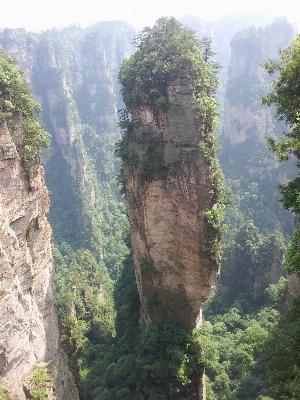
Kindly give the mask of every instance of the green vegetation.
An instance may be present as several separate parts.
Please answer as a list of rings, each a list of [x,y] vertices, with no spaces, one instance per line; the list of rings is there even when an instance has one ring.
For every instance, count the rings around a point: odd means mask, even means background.
[[[213,200],[217,209],[207,211],[206,220],[208,225],[209,237],[206,246],[203,250],[214,262],[219,263],[221,258],[220,239],[221,233],[224,228],[223,223],[225,205],[228,200],[228,193],[225,189],[224,178],[218,161],[214,153],[219,150],[218,142],[212,133],[217,123],[217,109],[215,97],[218,83],[216,74],[220,66],[211,59],[214,54],[211,49],[211,40],[207,38],[199,40],[194,31],[185,28],[174,18],[160,18],[152,28],[147,27],[135,37],[134,41],[137,51],[128,59],[123,61],[119,75],[119,80],[122,87],[121,91],[127,108],[120,115],[120,121],[119,125],[123,134],[121,140],[117,142],[116,155],[121,159],[122,171],[119,176],[121,187],[124,193],[124,168],[134,166],[137,170],[142,183],[150,181],[158,177],[165,179],[168,171],[177,161],[165,163],[164,159],[165,143],[163,133],[141,127],[138,121],[130,119],[129,111],[133,111],[143,105],[147,105],[153,108],[155,114],[162,108],[168,108],[167,87],[179,77],[187,79],[194,98],[194,107],[197,111],[196,116],[202,135],[200,143],[182,142],[174,143],[175,146],[183,148],[192,147],[204,154],[210,170],[210,178],[213,184]]]
[[[35,400],[40,400],[48,398],[47,393],[49,390],[49,386],[51,386],[52,382],[45,367],[39,366],[35,366],[35,371],[34,375],[30,378],[29,382],[30,382],[32,388],[31,391],[31,398]]]
[[[63,242],[60,246],[56,248],[54,253],[57,273],[55,284],[55,302],[62,328],[62,334],[61,339],[65,350],[70,360],[70,366],[77,379],[77,381],[80,385],[80,375],[83,365],[86,361],[86,352],[90,352],[96,346],[107,343],[114,334],[115,330],[114,325],[115,313],[113,308],[112,297],[113,284],[102,261],[98,263],[89,251],[82,249],[75,252],[72,249],[67,243]]]
[[[241,294],[230,301],[227,296],[219,292],[205,305],[206,328],[210,333],[209,339],[212,357],[209,364],[206,368],[207,400],[217,400],[221,399],[232,400],[242,400],[273,399],[268,383],[267,375],[265,370],[263,354],[272,329],[277,326],[283,307],[286,291],[286,280],[283,277],[277,285],[269,285],[265,290],[259,302],[254,298],[250,298]],[[220,307],[222,303],[222,312],[216,312]]]
[[[211,56],[210,41],[199,41],[194,31],[183,27],[176,19],[172,18],[159,18],[153,28],[147,27],[135,36],[134,43],[137,50],[131,58],[124,60],[120,69],[119,78],[122,88],[123,99],[128,108],[135,107],[139,104],[156,104],[156,107],[167,107],[167,96],[166,89],[172,81],[182,75],[189,79],[196,101],[196,107],[205,124],[204,133],[212,130],[216,121],[217,113],[216,104],[213,96],[216,92],[217,82],[215,73],[220,66],[207,58]]]
[[[86,363],[82,365],[85,367],[81,374],[83,378],[83,386],[82,395],[83,399],[90,398],[97,400],[112,400],[117,398],[130,400],[136,398],[136,388],[138,376],[138,372],[136,362],[136,352],[140,341],[139,312],[139,298],[135,280],[132,254],[130,253],[123,262],[123,266],[122,271],[115,284],[113,295],[114,299],[114,304],[117,311],[115,323],[116,334],[109,343],[96,345],[92,351],[87,352]]]
[[[160,321],[154,324],[150,324],[142,334],[137,354],[137,363],[140,373],[140,389],[144,396],[150,400],[181,399],[189,393],[189,386],[196,375],[200,375],[204,368],[204,358],[202,353],[203,347],[201,341],[201,334],[199,330],[195,329],[188,331],[176,320]]]
[[[18,144],[18,149],[25,167],[27,169],[39,162],[42,149],[50,147],[50,136],[42,127],[41,123],[35,115],[41,115],[41,108],[32,98],[30,87],[23,78],[22,73],[15,68],[16,61],[13,58],[6,56],[4,50],[0,50],[0,120],[5,119],[9,127],[14,130],[15,128],[12,124],[14,117],[21,116],[23,121],[24,135],[23,140]]]
[[[35,93],[43,98],[43,120],[47,129],[52,133],[52,154],[46,165],[46,181],[51,194],[51,207],[49,217],[54,232],[56,269],[55,300],[61,323],[62,341],[83,400],[132,400],[144,396],[148,400],[188,398],[192,380],[206,367],[207,400],[266,400],[299,399],[299,304],[297,297],[288,315],[283,311],[286,292],[286,281],[282,277],[278,284],[267,285],[268,275],[275,266],[280,268],[287,239],[292,230],[292,218],[279,205],[274,183],[277,176],[291,178],[286,168],[270,153],[258,127],[254,124],[246,130],[247,140],[234,145],[223,136],[220,161],[233,197],[226,218],[227,232],[223,232],[223,257],[220,282],[215,295],[205,306],[202,332],[184,329],[177,320],[159,321],[142,330],[139,324],[139,298],[135,281],[133,260],[124,239],[128,230],[124,199],[120,196],[115,179],[120,164],[113,158],[114,148],[113,129],[110,120],[116,106],[123,108],[116,95],[119,88],[117,73],[110,64],[122,62],[125,48],[128,55],[133,30],[123,22],[101,23],[84,30],[76,26],[29,35],[23,30],[1,30],[1,43],[17,43],[28,55],[26,67],[33,73]],[[163,155],[165,143],[161,132],[157,130],[154,136],[131,119],[128,112],[145,104],[159,113],[169,109],[166,87],[180,75],[190,79],[190,88],[194,92],[199,120],[203,125],[203,139],[199,144],[186,141],[173,144],[180,151],[197,150],[206,156],[214,186],[214,207],[205,213],[210,235],[205,252],[218,263],[221,255],[217,244],[223,228],[224,205],[227,199],[223,178],[215,154],[219,146],[211,133],[215,126],[217,111],[215,102],[218,65],[212,61],[211,42],[206,38],[199,41],[194,32],[184,28],[174,19],[161,18],[153,28],[145,28],[135,39],[136,53],[122,64],[119,78],[127,108],[121,116],[119,126],[124,135],[117,145],[117,153],[124,167],[138,168],[140,180],[147,181],[164,174],[171,165],[164,165]],[[245,73],[228,82],[227,97],[232,107],[241,103],[252,110],[259,109],[259,93],[265,96],[265,103],[278,106],[278,117],[292,125],[283,140],[277,144],[276,138],[280,128],[268,116],[266,121],[269,134],[275,137],[268,142],[282,160],[292,155],[299,159],[298,100],[299,38],[283,54],[281,62],[270,62],[267,69],[281,73],[270,95],[266,95],[262,80]],[[48,139],[36,117],[39,107],[30,98],[30,92],[20,73],[13,69],[14,61],[2,53],[0,63],[0,86],[8,88],[9,96],[1,88],[0,117],[9,122],[16,113],[22,113],[26,133],[23,144],[18,149],[27,167],[37,162],[41,148],[47,145]],[[263,31],[250,28],[233,37],[233,46],[250,60],[262,60],[257,51],[267,39]],[[283,207],[299,214],[299,177],[280,187]],[[286,271],[299,273],[299,235],[296,231],[287,249],[285,264]],[[44,369],[36,372],[35,399],[42,399],[50,381]],[[141,259],[142,276],[159,273],[149,260]],[[54,125],[71,137],[70,143],[56,143]],[[47,100],[46,92],[56,93],[58,100],[53,108]],[[238,133],[242,131],[241,121],[237,119],[232,123]],[[158,304],[155,293],[148,303],[149,308]],[[7,394],[0,388],[0,400],[9,400]],[[16,83],[21,89],[17,92],[9,82]],[[10,74],[12,81],[6,81],[6,71]]]
[[[150,263],[144,258],[143,257],[140,261],[140,266],[142,274],[143,273],[148,272],[152,272],[156,273],[159,272],[155,267],[154,265]]]
[[[0,400],[15,400],[17,399],[13,398],[7,394],[7,392],[4,388],[3,390],[2,382],[0,379]]]
[[[299,111],[300,92],[298,82],[298,77],[300,69],[299,55],[300,51],[300,35],[287,47],[281,52],[279,61],[270,61],[262,66],[270,73],[279,72],[279,76],[271,83],[272,90],[267,96],[262,98],[264,104],[276,106],[276,117],[286,123],[289,128],[277,142],[273,137],[269,137],[269,147],[277,156],[280,161],[286,160],[292,156],[296,159],[298,169],[300,156],[299,150],[300,136]],[[299,399],[300,387],[299,339],[300,325],[300,298],[299,293],[294,299],[292,305],[287,315],[283,314],[279,325],[273,329],[264,349],[267,370],[274,397],[280,399]],[[280,185],[279,189],[282,196],[281,200],[283,207],[296,213],[296,219],[298,219],[300,194],[299,185],[299,177],[284,185]],[[295,230],[289,244],[286,255],[285,268],[288,273],[300,274],[299,263],[299,231]]]
[[[300,299],[299,294],[294,300],[292,305],[287,314],[282,316],[279,324],[271,331],[265,344],[263,353],[266,367],[274,399],[291,400],[299,400],[300,379],[299,370],[300,365],[299,360],[299,355],[300,347],[299,343],[300,327]]]

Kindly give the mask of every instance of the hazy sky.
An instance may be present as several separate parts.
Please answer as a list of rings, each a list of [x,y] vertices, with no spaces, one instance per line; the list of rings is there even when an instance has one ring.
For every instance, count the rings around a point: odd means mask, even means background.
[[[4,1],[0,0],[1,28],[16,28],[23,27],[27,30],[39,31],[54,27],[64,27],[73,23],[86,26],[102,20],[125,20],[130,22],[135,28],[140,29],[148,25],[152,26],[158,17],[172,15],[177,18],[190,14],[196,15],[208,20],[215,19],[227,14],[238,13],[249,13],[266,14],[270,16],[287,16],[290,22],[297,22],[300,28],[300,1],[294,1],[181,1],[70,1]]]

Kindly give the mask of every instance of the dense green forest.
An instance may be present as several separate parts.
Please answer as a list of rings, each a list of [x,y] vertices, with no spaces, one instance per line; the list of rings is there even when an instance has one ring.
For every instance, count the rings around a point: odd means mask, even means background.
[[[85,29],[73,26],[59,30],[54,29],[37,34],[5,29],[0,32],[0,43],[7,53],[16,57],[43,108],[42,121],[52,137],[51,157],[43,159],[47,185],[51,193],[51,209],[48,216],[53,230],[56,271],[55,300],[61,325],[62,341],[83,400],[136,399],[141,390],[149,400],[181,399],[193,373],[201,371],[205,367],[207,400],[263,400],[300,399],[299,351],[300,309],[298,296],[287,312],[288,273],[299,273],[299,231],[293,232],[293,216],[288,210],[299,214],[299,180],[293,160],[299,161],[298,81],[299,67],[299,38],[278,56],[277,51],[286,47],[292,38],[292,28],[285,19],[280,19],[267,26],[259,28],[238,25],[238,33],[224,21],[218,29],[227,29],[231,48],[231,61],[219,35],[212,45],[215,52],[221,51],[214,59],[225,66],[219,75],[221,89],[217,95],[221,117],[219,131],[222,148],[219,159],[232,196],[226,218],[227,232],[223,234],[223,255],[220,280],[214,296],[205,304],[203,329],[186,331],[177,320],[160,322],[142,330],[139,324],[139,300],[135,280],[125,200],[118,186],[119,160],[114,154],[121,127],[117,126],[117,109],[124,108],[119,93],[118,74],[122,60],[133,53],[132,42],[135,32],[129,25],[121,22],[100,23]],[[24,163],[28,165],[48,139],[39,135],[36,148],[30,143],[24,150]],[[209,30],[202,21],[186,18],[186,25],[196,29],[200,40]],[[164,93],[156,92],[152,87],[157,106],[164,106]],[[11,113],[11,104],[2,103],[1,113]],[[31,128],[37,119],[28,121],[28,132],[37,132]],[[174,70],[165,70],[159,78],[163,79]],[[9,69],[12,61],[0,66]],[[33,102],[29,107],[40,110]],[[271,152],[265,139],[268,135]],[[130,101],[140,100],[133,96]]]

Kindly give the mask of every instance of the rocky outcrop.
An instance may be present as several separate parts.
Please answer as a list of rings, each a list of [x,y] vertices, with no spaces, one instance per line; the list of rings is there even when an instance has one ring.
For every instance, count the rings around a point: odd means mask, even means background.
[[[238,32],[231,40],[231,58],[228,73],[228,78],[225,95],[224,118],[222,132],[220,162],[226,177],[228,186],[232,191],[235,204],[234,209],[229,210],[230,230],[235,236],[233,242],[226,251],[222,265],[222,270],[220,282],[222,293],[231,290],[234,294],[245,293],[251,291],[257,294],[265,289],[266,285],[277,283],[282,272],[283,248],[279,240],[277,249],[271,247],[272,242],[276,246],[276,240],[268,241],[267,236],[272,232],[276,238],[279,230],[290,236],[292,229],[292,218],[288,211],[283,210],[279,201],[280,196],[276,186],[287,182],[295,172],[291,164],[282,164],[278,163],[275,155],[269,151],[266,136],[279,137],[285,128],[283,124],[274,118],[275,111],[262,104],[261,97],[267,93],[267,84],[275,77],[270,77],[260,64],[270,59],[278,59],[278,50],[287,46],[293,35],[292,26],[283,18],[279,18],[268,26],[261,28],[249,27]],[[258,260],[257,254],[257,246],[248,253],[249,247],[244,246],[244,254],[237,255],[240,251],[236,245],[243,225],[247,220],[251,220],[265,238],[264,248],[273,248],[268,258],[262,257],[264,250]]]
[[[142,106],[130,110],[133,120],[137,122],[135,130],[136,141],[131,141],[128,147],[132,149],[140,160],[138,165],[124,166],[124,175],[126,187],[126,195],[137,281],[142,307],[142,319],[145,324],[164,318],[179,318],[187,328],[199,327],[201,323],[201,312],[202,304],[212,293],[219,275],[219,265],[206,254],[209,228],[205,218],[206,212],[218,206],[213,202],[214,194],[210,165],[204,153],[197,146],[203,139],[200,121],[196,117],[193,94],[189,87],[189,81],[183,76],[169,85],[167,92],[169,107],[160,109],[154,106]]]
[[[103,198],[107,195],[98,188],[104,180],[111,182],[110,175],[114,166],[109,168],[103,167],[103,157],[99,156],[100,160],[94,160],[105,146],[98,144],[105,134],[109,138],[104,141],[110,141],[110,152],[113,153],[113,140],[119,136],[117,110],[122,107],[117,95],[118,91],[117,74],[121,61],[132,53],[131,41],[135,31],[128,23],[120,21],[98,22],[87,28],[72,26],[68,28],[48,30],[37,34],[20,29],[5,29],[0,32],[0,46],[6,50],[7,54],[16,58],[18,68],[24,71],[25,78],[31,83],[35,99],[42,105],[43,111],[42,119],[45,127],[52,137],[52,146],[49,158],[41,159],[45,169],[47,185],[51,193],[51,207],[48,217],[52,225],[54,238],[57,242],[66,241],[75,248],[88,247],[96,257],[105,254],[102,220],[99,216],[102,212]],[[121,242],[111,234],[110,242]],[[119,193],[117,189],[113,195],[117,197]],[[60,200],[64,192],[64,201]],[[58,169],[57,176],[53,177]]]
[[[231,39],[231,57],[229,69],[225,100],[224,125],[224,136],[229,139],[232,145],[234,145],[244,142],[247,138],[251,138],[257,136],[262,139],[269,134],[272,128],[271,111],[262,105],[260,98],[266,91],[265,85],[270,82],[270,78],[260,65],[262,63],[270,59],[278,59],[278,50],[287,46],[292,38],[293,34],[292,26],[283,18],[279,18],[265,28],[259,28],[251,27],[240,31]]]
[[[49,206],[48,192],[45,185],[43,168],[37,165],[25,170],[17,150],[19,144],[23,136],[22,120],[18,118],[13,118],[8,125],[3,117],[0,122],[0,214],[0,314],[0,376],[6,389],[20,400],[27,398],[30,386],[29,379],[33,375],[35,365],[43,363],[46,367],[53,381],[50,392],[50,399],[78,400],[78,395],[73,378],[68,369],[66,358],[60,348],[60,343],[57,317],[53,302],[53,290],[54,268],[52,254],[52,232],[46,217]]]

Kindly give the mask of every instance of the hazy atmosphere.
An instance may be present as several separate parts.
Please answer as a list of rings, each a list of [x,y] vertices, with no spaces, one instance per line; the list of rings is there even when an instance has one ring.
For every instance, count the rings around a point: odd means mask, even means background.
[[[0,52],[0,400],[300,400],[300,100],[300,20],[299,1],[11,1],[1,1]]]
[[[188,14],[195,15],[207,20],[214,20],[229,14],[237,14],[242,15],[248,13],[263,17],[269,21],[278,16],[286,16],[291,23],[300,23],[300,11],[299,2],[295,1],[17,1],[11,0],[9,1],[1,1],[1,28],[18,28],[22,27],[28,30],[38,31],[56,27],[65,27],[71,24],[79,24],[86,26],[99,21],[110,20],[124,20],[130,22],[137,30],[149,25],[153,25],[156,19],[162,16],[172,16],[180,18]]]

